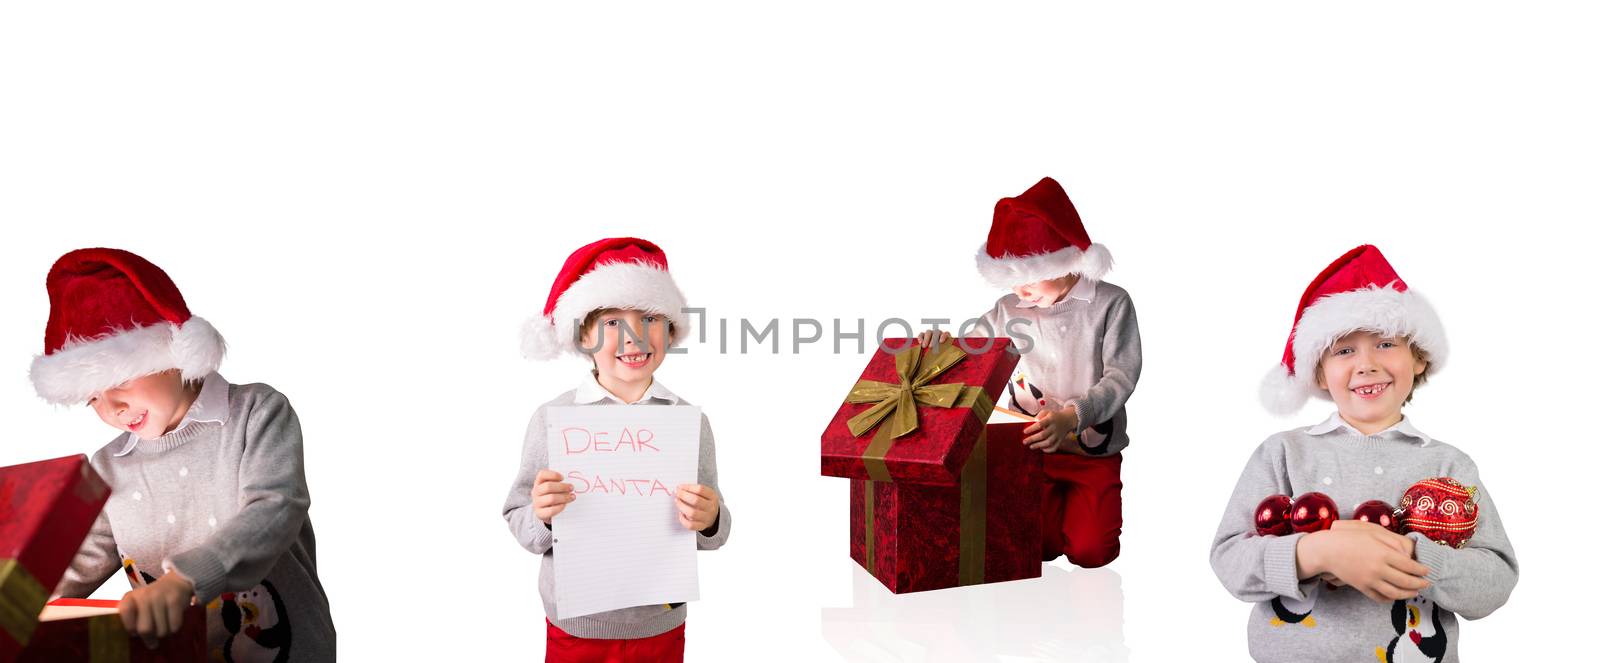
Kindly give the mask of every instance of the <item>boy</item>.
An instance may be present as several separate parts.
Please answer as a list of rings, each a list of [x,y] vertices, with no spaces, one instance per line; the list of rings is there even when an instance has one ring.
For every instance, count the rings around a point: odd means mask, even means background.
[[[1240,478],[1214,539],[1210,561],[1219,579],[1236,597],[1256,604],[1248,625],[1249,651],[1257,661],[1419,661],[1458,661],[1456,614],[1475,620],[1492,612],[1507,600],[1518,574],[1514,552],[1473,462],[1466,454],[1421,432],[1401,411],[1415,387],[1441,368],[1448,353],[1441,322],[1426,301],[1409,289],[1375,247],[1361,245],[1333,262],[1305,289],[1281,364],[1269,375],[1261,393],[1270,410],[1289,413],[1313,395],[1333,400],[1337,411],[1321,424],[1274,434],[1258,447]],[[1393,505],[1415,481],[1447,475],[1477,489],[1478,526],[1465,549],[1438,544],[1417,533],[1400,535],[1366,521],[1338,520],[1330,530],[1281,536],[1258,536],[1252,513],[1260,500],[1274,494],[1326,493],[1348,514],[1363,501],[1379,499]]]
[[[1044,452],[1043,559],[1047,562],[1063,554],[1074,564],[1089,569],[1111,563],[1120,553],[1121,503],[1121,451],[1128,445],[1125,404],[1139,379],[1142,360],[1140,338],[1134,307],[1126,290],[1100,279],[1111,269],[1109,250],[1091,241],[1072,202],[1057,181],[1046,177],[1020,196],[998,200],[988,238],[976,256],[978,271],[992,285],[1010,290],[982,318],[988,327],[984,332],[1011,336],[1022,354],[1016,379],[1007,387],[1014,407],[1037,420],[1025,430],[1024,444]],[[935,333],[923,332],[921,344],[929,345]],[[948,342],[949,333],[939,332],[938,342]]]
[[[162,270],[137,255],[122,250],[96,248],[73,251],[56,261],[46,280],[51,306],[45,337],[45,353],[35,358],[29,375],[40,397],[57,404],[88,404],[104,422],[121,432],[90,460],[113,492],[55,593],[60,596],[84,598],[118,570],[126,570],[134,589],[123,596],[118,608],[126,628],[149,642],[179,630],[184,607],[195,601],[207,606],[208,646],[216,659],[247,661],[335,660],[335,631],[325,594],[318,578],[297,417],[284,396],[265,384],[231,385],[215,372],[225,352],[224,340],[208,322],[190,313],[176,286]]]
[[[682,661],[686,604],[638,606],[568,619],[556,618],[551,520],[577,497],[560,474],[547,469],[546,407],[572,405],[661,405],[688,404],[652,377],[672,346],[688,335],[685,301],[667,270],[666,256],[655,244],[636,238],[603,239],[579,249],[566,260],[551,289],[542,318],[530,321],[524,331],[523,352],[531,359],[551,359],[564,352],[589,356],[593,370],[573,389],[540,406],[531,419],[523,444],[522,461],[502,511],[512,533],[521,545],[541,557],[540,589],[547,617],[546,661]],[[717,481],[714,441],[708,420],[702,415],[697,485],[677,486],[676,496],[680,525],[697,532],[697,548],[703,550],[720,549],[731,531],[731,515],[722,503]]]

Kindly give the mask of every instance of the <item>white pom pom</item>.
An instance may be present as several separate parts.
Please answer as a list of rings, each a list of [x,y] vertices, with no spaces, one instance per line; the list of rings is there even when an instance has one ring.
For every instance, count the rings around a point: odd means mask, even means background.
[[[183,380],[192,382],[201,380],[219,367],[226,351],[226,344],[218,331],[206,320],[198,316],[191,316],[189,320],[174,330],[169,350],[174,366],[179,369]]]
[[[555,324],[548,318],[539,317],[530,319],[524,323],[521,336],[521,349],[524,356],[528,359],[537,361],[548,360],[558,357],[565,348],[558,335]]]
[[[1260,385],[1260,398],[1265,408],[1274,415],[1283,416],[1295,413],[1308,401],[1310,394],[1308,387],[1294,376],[1289,374],[1285,367],[1280,364],[1274,366],[1263,378]]]
[[[1113,268],[1113,261],[1109,250],[1103,245],[1095,243],[1089,246],[1079,259],[1077,266],[1074,272],[1080,274],[1085,279],[1092,281],[1100,281]]]

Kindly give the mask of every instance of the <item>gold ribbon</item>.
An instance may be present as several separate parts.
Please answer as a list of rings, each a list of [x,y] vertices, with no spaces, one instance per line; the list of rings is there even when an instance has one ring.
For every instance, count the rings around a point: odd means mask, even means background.
[[[946,343],[928,353],[928,359],[923,362],[923,352],[916,347],[907,348],[894,356],[899,383],[890,383],[863,379],[856,383],[846,398],[847,404],[873,403],[873,406],[849,419],[847,425],[852,434],[858,437],[871,430],[886,419],[890,419],[891,438],[898,438],[915,431],[918,426],[916,406],[922,405],[949,408],[955,407],[966,385],[958,384],[928,385],[931,381],[966,357],[966,353],[953,343]]]
[[[26,645],[34,631],[40,613],[48,600],[46,589],[15,559],[0,560],[0,625],[19,645]]]
[[[875,555],[875,503],[876,481],[867,480],[863,482],[865,513],[864,519],[865,527],[865,554],[866,566],[869,572],[876,576],[878,575],[878,567]]]
[[[130,659],[130,636],[126,631],[119,615],[103,615],[94,617],[88,619],[89,653],[91,663],[127,663]]]
[[[960,484],[958,583],[963,586],[983,583],[986,549],[987,459],[986,425],[961,473]]]
[[[970,386],[958,383],[931,385],[927,384],[966,357],[967,353],[953,343],[947,343],[928,353],[927,359],[917,348],[909,348],[895,356],[897,374],[901,380],[898,384],[860,379],[846,397],[846,403],[875,403],[871,407],[849,419],[846,424],[854,436],[860,436],[877,426],[877,431],[861,456],[870,481],[888,481],[893,480],[884,460],[895,439],[915,431],[919,425],[916,408],[920,405],[948,408],[969,408],[980,422],[986,422],[995,407],[992,398],[979,386]]]

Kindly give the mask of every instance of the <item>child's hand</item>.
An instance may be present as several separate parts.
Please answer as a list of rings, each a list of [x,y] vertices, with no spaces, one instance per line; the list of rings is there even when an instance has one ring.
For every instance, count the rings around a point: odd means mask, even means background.
[[[178,631],[182,626],[184,609],[190,605],[194,597],[194,585],[177,573],[169,572],[150,585],[137,588],[125,594],[118,605],[118,612],[127,631],[142,638],[147,648],[156,649],[159,639]]]
[[[1378,603],[1384,603],[1412,598],[1431,584],[1424,578],[1430,570],[1410,557],[1407,543],[1415,544],[1409,539],[1369,522],[1341,520],[1336,522],[1332,529],[1303,536],[1297,546],[1296,552],[1301,578],[1329,574]]]
[[[1076,432],[1078,425],[1077,413],[1074,406],[1069,405],[1065,408],[1060,410],[1043,409],[1036,417],[1036,421],[1022,431],[1028,436],[1022,441],[1030,448],[1052,454],[1077,437]]]
[[[576,498],[571,483],[563,483],[561,474],[549,469],[541,469],[536,476],[535,484],[531,492],[531,496],[537,518],[547,524],[569,504]]]
[[[697,532],[705,530],[715,522],[719,511],[719,498],[715,490],[705,485],[685,485],[677,487],[677,503],[680,523],[687,528]]]
[[[949,332],[942,330],[926,330],[918,336],[919,345],[923,347],[930,347],[934,342],[934,340],[937,336],[937,343],[942,346],[948,343],[952,337]]]

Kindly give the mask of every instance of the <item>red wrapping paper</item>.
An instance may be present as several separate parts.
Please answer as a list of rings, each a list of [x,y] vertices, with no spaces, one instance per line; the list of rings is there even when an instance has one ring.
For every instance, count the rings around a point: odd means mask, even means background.
[[[38,614],[90,530],[110,492],[82,454],[61,458],[0,468],[0,663],[15,661],[36,628]]]
[[[974,578],[962,578],[961,486],[851,480],[850,555],[894,593],[915,592],[974,584]],[[1043,484],[1041,454],[1022,445],[1024,422],[987,425],[982,516],[983,525],[981,553],[977,561],[982,575],[976,582],[987,583],[1039,577],[1042,569],[1040,504]],[[867,492],[872,491],[870,519],[867,507]],[[872,542],[868,542],[868,521],[871,521]]]
[[[160,640],[155,650],[147,648],[141,639],[127,633],[118,614],[110,614],[41,621],[31,642],[18,658],[16,663],[49,663],[65,661],[81,661],[89,663],[201,663],[206,661],[207,637],[204,606],[194,605],[187,608],[179,631]],[[83,599],[59,599],[50,602],[50,606],[72,606],[115,609],[118,601]]]
[[[947,408],[920,406],[916,408],[918,428],[913,432],[895,439],[883,459],[893,481],[935,485],[954,486],[985,422],[974,417],[971,408]],[[992,399],[997,397],[1017,364],[1019,356],[1009,351],[1010,339],[970,339],[967,345],[960,345],[969,355],[933,380],[933,384],[960,384],[979,387]],[[821,454],[822,475],[859,479],[871,479],[862,457],[878,430],[859,436],[852,434],[848,426],[848,420],[872,406],[864,403],[843,403],[822,435]],[[871,358],[859,379],[899,384],[894,355],[880,347]],[[886,342],[898,347],[912,341],[891,339]],[[923,352],[924,348],[913,346],[904,351]],[[890,425],[886,420],[880,427]]]

